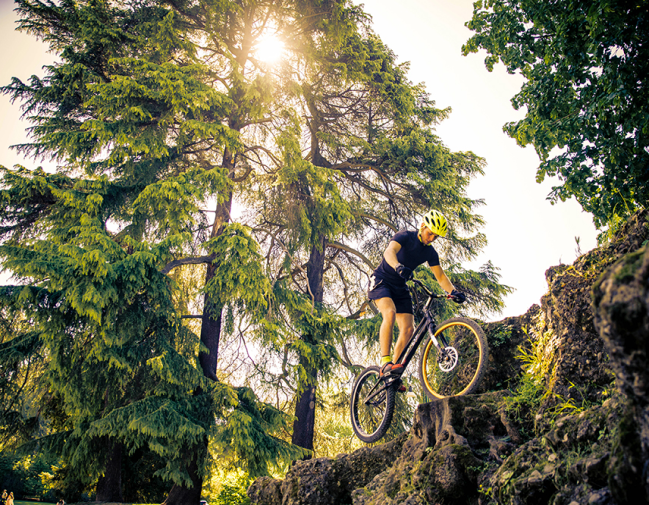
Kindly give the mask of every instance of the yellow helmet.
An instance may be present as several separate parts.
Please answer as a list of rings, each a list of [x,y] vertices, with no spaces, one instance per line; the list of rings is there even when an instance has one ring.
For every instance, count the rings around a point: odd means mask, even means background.
[[[430,231],[441,237],[445,237],[447,233],[448,225],[447,221],[443,214],[438,211],[433,209],[423,216],[422,222]]]

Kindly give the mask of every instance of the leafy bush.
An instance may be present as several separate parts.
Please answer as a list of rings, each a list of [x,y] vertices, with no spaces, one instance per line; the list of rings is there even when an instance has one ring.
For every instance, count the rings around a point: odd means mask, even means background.
[[[32,497],[50,501],[55,498],[53,490],[48,484],[47,475],[51,473],[55,462],[52,459],[40,454],[23,456],[19,456],[5,453],[0,455],[0,474],[1,476],[0,487],[14,493],[14,497]]]
[[[250,478],[242,478],[231,484],[224,484],[217,496],[210,503],[210,505],[250,505],[251,501],[247,495],[246,491],[250,484]]]

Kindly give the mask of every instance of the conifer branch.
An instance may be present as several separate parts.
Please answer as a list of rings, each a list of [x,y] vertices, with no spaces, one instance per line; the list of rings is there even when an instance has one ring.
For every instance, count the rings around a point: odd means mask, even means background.
[[[370,185],[359,178],[350,174],[345,171],[342,171],[346,178],[370,191],[370,192],[377,193],[383,196],[387,199],[392,203],[394,202],[394,196],[388,192],[387,187],[385,191]]]
[[[347,283],[343,272],[341,267],[335,262],[333,258],[329,260],[329,263],[335,267],[338,272],[340,280],[343,284],[343,289],[344,301],[348,308],[351,312],[351,308],[349,304],[349,300],[348,295],[349,291]],[[336,255],[340,250],[340,249],[336,251]]]
[[[244,172],[243,174],[238,177],[233,177],[231,178],[232,182],[238,183],[242,182],[246,180],[253,169],[252,167],[247,167]]]
[[[356,214],[357,216],[366,218],[372,220],[376,221],[388,227],[394,231],[395,232],[399,231],[397,230],[399,229],[389,222],[378,217],[374,216],[361,212],[360,212]]]
[[[365,163],[356,163],[344,162],[330,167],[332,170],[352,172],[363,172],[375,170],[372,165]]]
[[[243,122],[238,125],[242,128],[244,128],[253,125],[258,125],[272,122],[274,120],[271,118],[265,118],[267,119],[262,119],[258,120]],[[258,61],[254,58],[248,58],[252,61]]]
[[[165,275],[175,268],[179,266],[190,264],[208,264],[212,262],[215,258],[213,254],[208,256],[192,257],[183,258],[171,261],[160,270]]]
[[[32,360],[28,360],[23,383],[15,394],[13,398],[6,411],[9,412],[13,409],[15,404],[22,395],[24,389],[27,384],[30,374],[30,368],[32,364]]]
[[[253,151],[259,158],[259,153],[256,151],[261,151],[265,153],[275,164],[278,168],[282,165],[280,160],[267,148],[263,146],[257,145],[253,145],[255,146],[250,146],[246,148],[243,152],[243,154]],[[261,162],[258,158],[258,162],[262,163]]]
[[[356,320],[360,318],[369,310],[375,315],[379,313],[379,312],[375,307],[371,300],[365,300],[362,305],[360,309],[356,312],[345,317],[347,318],[345,319]]]
[[[335,248],[340,249],[355,255],[361,259],[365,262],[365,264],[369,266],[372,271],[376,267],[372,264],[368,258],[358,251],[350,247],[335,241],[332,242],[327,240],[326,245]]]
[[[244,333],[240,331],[240,337],[241,341],[243,344],[247,355],[250,360],[255,368],[258,368],[257,365],[251,356],[244,337],[243,334]]]
[[[353,365],[351,360],[349,356],[345,341],[341,338],[340,341],[343,356],[342,363],[342,364],[348,368],[350,368],[355,365]]]

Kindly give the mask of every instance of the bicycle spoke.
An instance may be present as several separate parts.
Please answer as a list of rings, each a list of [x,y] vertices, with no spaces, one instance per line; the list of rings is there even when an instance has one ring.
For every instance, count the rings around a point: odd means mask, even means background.
[[[472,392],[477,386],[486,365],[486,345],[482,331],[476,323],[464,318],[458,318],[441,324],[435,336],[447,344],[444,348],[438,349],[429,341],[422,355],[420,365],[420,376],[423,386],[430,398],[440,398],[465,394]]]

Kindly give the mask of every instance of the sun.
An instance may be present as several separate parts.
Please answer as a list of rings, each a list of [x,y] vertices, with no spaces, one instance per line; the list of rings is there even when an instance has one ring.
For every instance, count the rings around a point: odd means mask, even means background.
[[[254,56],[259,60],[268,64],[273,64],[279,61],[284,54],[285,46],[284,42],[282,41],[274,35],[268,34],[269,35],[264,35],[257,41]]]

